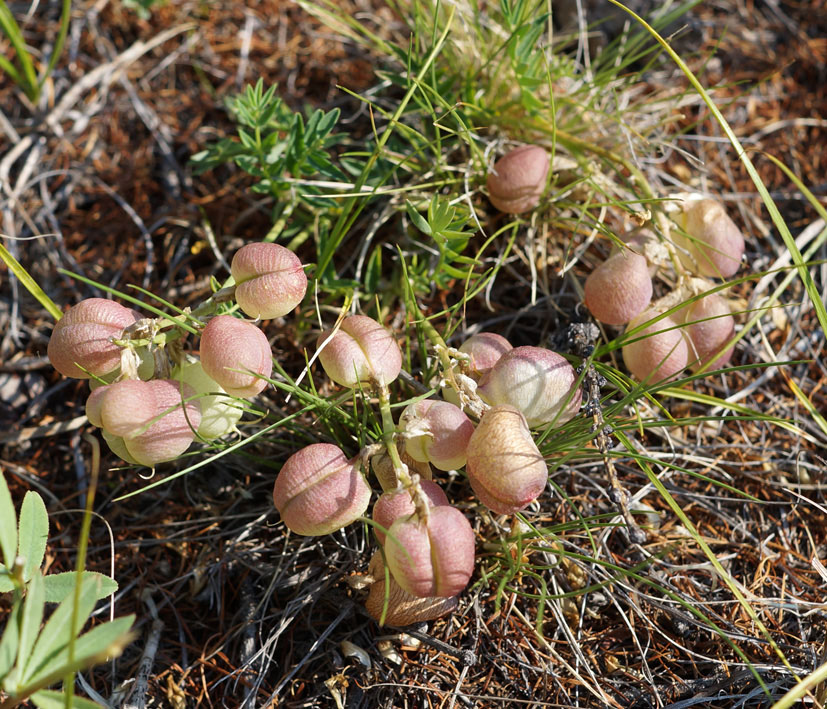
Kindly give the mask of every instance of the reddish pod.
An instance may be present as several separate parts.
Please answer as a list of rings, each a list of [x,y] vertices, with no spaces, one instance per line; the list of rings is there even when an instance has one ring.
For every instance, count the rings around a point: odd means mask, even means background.
[[[673,230],[673,239],[677,246],[681,247],[681,260],[688,269],[698,275],[713,277],[727,278],[735,274],[739,268],[744,251],[744,238],[738,227],[727,214],[723,206],[712,199],[700,199],[687,202],[677,220],[678,225],[687,235],[682,234],[677,230]]]
[[[199,404],[194,400],[184,401],[194,396],[194,392],[189,386],[170,380],[154,380],[146,382],[138,380],[124,380],[95,390],[86,405],[93,423],[98,422],[112,444],[113,450],[121,456],[121,443],[128,456],[122,456],[125,460],[152,467],[159,463],[173,460],[185,452],[192,442],[201,419]]]
[[[120,365],[121,349],[111,341],[121,337],[125,328],[136,321],[136,313],[113,301],[99,298],[89,298],[78,303],[67,311],[55,326],[47,348],[47,355],[54,368],[65,376],[87,380],[91,376],[103,377],[117,369]]]
[[[459,351],[470,356],[470,365],[469,374],[477,380],[495,365],[498,360],[513,348],[509,341],[504,337],[495,333],[483,332],[474,335],[467,340],[459,347]]]
[[[586,305],[596,320],[609,325],[624,325],[644,310],[650,303],[653,291],[653,287],[646,258],[627,249],[613,254],[587,277],[584,288]]]
[[[694,372],[704,367],[708,370],[718,369],[726,365],[732,357],[734,346],[722,351],[723,346],[733,337],[735,322],[728,301],[717,294],[712,294],[700,299],[681,312],[687,325],[684,329],[684,333],[688,339],[692,351],[690,355],[690,369]]]
[[[323,332],[317,340],[317,348],[321,348],[318,357],[326,373],[334,382],[349,388],[368,387],[382,379],[386,385],[395,380],[401,371],[402,353],[392,334],[376,321],[366,316],[355,315],[344,318],[338,330]]]
[[[523,145],[511,151],[497,160],[487,178],[487,186],[491,202],[499,210],[506,213],[516,214],[532,210],[538,205],[545,186],[550,166],[550,160],[547,152],[539,146]]]
[[[666,317],[646,327],[632,337],[632,341],[622,347],[622,356],[625,364],[636,379],[653,383],[676,377],[688,366],[688,349],[686,339],[675,321],[670,317]],[[655,316],[650,310],[629,322],[627,330],[631,330]]]
[[[297,534],[311,536],[328,534],[348,525],[364,514],[370,501],[371,491],[361,472],[358,459],[348,460],[341,449],[331,444],[319,443],[310,445],[293,454],[284,464],[275,482],[273,493],[274,503],[287,527]]]
[[[576,385],[576,372],[564,357],[550,350],[528,346],[516,347],[503,355],[491,369],[480,380],[478,391],[483,400],[490,405],[512,405],[523,413],[530,427],[538,427],[553,423],[560,425],[571,419],[580,409],[581,391]]]
[[[427,399],[407,406],[400,417],[400,425],[405,438],[405,451],[415,460],[432,464],[437,468],[445,471],[459,469],[465,465],[467,444],[475,427],[468,417],[459,407],[447,402]]]
[[[294,309],[303,300],[307,286],[307,279],[301,262],[295,254],[282,246],[271,243],[254,243],[243,246],[234,256],[231,265],[231,273],[236,283],[235,298],[242,311],[250,317],[266,319],[281,317]]]
[[[392,575],[388,574],[388,590],[386,595],[385,587],[386,577],[384,563],[380,552],[376,552],[370,560],[368,573],[373,579],[365,605],[368,612],[377,622],[384,616],[384,623],[391,626],[404,626],[438,618],[456,609],[458,602],[457,597],[428,597],[420,598],[409,593],[401,588]]]
[[[481,502],[496,513],[509,514],[523,509],[542,493],[547,483],[548,471],[544,458],[537,447],[522,413],[511,405],[495,406],[485,413],[470,440],[467,452],[468,459],[466,469],[471,486]]]
[[[426,518],[421,518],[416,514],[398,518],[390,527],[385,543],[386,562],[394,578],[402,589],[417,597],[452,597],[461,592],[467,584],[473,572],[475,553],[474,533],[468,521],[460,511],[450,506],[437,506],[429,509]]]
[[[272,356],[268,340],[262,331],[252,323],[226,315],[219,315],[211,320],[204,329],[201,338],[200,352],[203,371],[223,388],[229,395],[244,398],[255,396],[268,385],[267,378],[272,374]]]
[[[384,492],[377,500],[373,508],[372,519],[380,526],[387,530],[397,518],[413,514],[415,510],[415,506],[408,489]],[[440,485],[428,480],[420,480],[420,486],[431,506],[441,506],[450,504]],[[385,537],[385,532],[377,527],[373,527],[379,543],[384,545]]]

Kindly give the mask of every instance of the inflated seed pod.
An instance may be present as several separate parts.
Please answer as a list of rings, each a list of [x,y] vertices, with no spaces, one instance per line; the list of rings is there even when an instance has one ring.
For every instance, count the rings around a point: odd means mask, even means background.
[[[242,408],[237,401],[226,395],[223,388],[204,371],[201,361],[192,359],[178,365],[172,370],[171,378],[176,381],[182,381],[189,385],[199,397],[198,401],[201,409],[201,422],[197,430],[198,435],[207,440],[212,440],[220,437],[233,430],[243,414]]]
[[[54,327],[47,349],[48,358],[57,371],[67,377],[87,379],[92,375],[103,377],[118,368],[120,364],[121,349],[110,340],[120,338],[124,329],[136,321],[136,312],[113,301],[100,298],[90,298],[81,301],[67,311]]]
[[[231,265],[231,273],[236,283],[235,298],[242,311],[250,317],[266,319],[281,317],[294,309],[304,297],[307,286],[307,279],[300,260],[294,253],[279,245],[271,243],[250,243],[238,250],[234,256]]]
[[[148,382],[140,380],[123,380],[98,389],[91,393],[87,403],[87,415],[92,423],[102,428],[112,435],[123,437],[131,435],[146,425],[159,413],[154,391]]]
[[[459,351],[471,357],[469,373],[473,378],[477,380],[495,365],[502,356],[513,348],[510,342],[504,337],[495,333],[481,332],[472,336],[459,347]]]
[[[107,386],[100,402],[99,420],[105,433],[122,440],[129,458],[124,458],[152,468],[159,463],[175,459],[185,452],[194,439],[201,418],[199,405],[196,400],[183,401],[195,395],[194,391],[185,384],[169,380],[154,380],[146,382],[138,380],[124,380]]]
[[[370,460],[372,470],[384,491],[394,490],[398,487],[399,481],[391,458],[385,450],[372,456]],[[412,458],[405,452],[404,447],[399,447],[399,454],[401,462],[407,466],[409,472],[418,474],[422,480],[431,480],[434,475],[429,463],[417,461]]]
[[[611,325],[624,325],[644,310],[650,303],[653,291],[653,286],[646,257],[625,249],[614,254],[592,271],[585,281],[585,303],[592,315],[600,322]]]
[[[290,456],[283,466],[276,480],[273,491],[273,500],[286,526],[295,533],[307,536],[324,535],[345,527],[364,514],[370,501],[371,491],[360,470],[359,458],[348,460],[341,449],[331,444],[319,443],[309,445]]]
[[[102,428],[101,414],[101,410],[103,399],[110,385],[106,384],[93,389],[87,399],[85,407],[85,412],[88,419],[91,424],[98,428]]]
[[[416,509],[410,494],[407,490],[386,491],[379,497],[374,505],[372,515],[373,521],[387,530],[397,518],[413,514]],[[425,480],[420,480],[421,489],[432,506],[439,506],[448,505],[449,501],[441,487],[433,481]],[[372,527],[380,544],[384,544],[386,533],[377,527]]]
[[[102,436],[113,453],[126,462],[135,465],[141,464],[132,457],[127,449],[123,438],[111,434],[104,430],[101,431]]]
[[[377,551],[370,560],[368,573],[375,580],[371,585],[365,604],[368,613],[378,622],[385,611],[384,624],[392,626],[404,626],[435,619],[447,614],[456,609],[458,602],[457,597],[416,597],[401,588],[392,575],[388,575],[389,584],[386,605],[385,582],[385,568],[381,553]]]
[[[468,445],[466,470],[473,490],[483,504],[496,513],[507,514],[522,510],[542,493],[547,483],[548,471],[545,461],[534,441],[524,416],[516,407],[505,405],[497,405],[484,413]]]
[[[545,188],[546,180],[550,166],[550,160],[547,152],[539,146],[523,145],[509,152],[497,160],[487,178],[487,186],[491,203],[502,212],[514,214],[521,213],[533,209],[539,204],[540,198]]]
[[[744,250],[744,238],[738,227],[727,214],[723,206],[712,199],[686,201],[684,209],[676,221],[688,237],[673,229],[673,240],[681,249],[680,257],[686,268],[698,275],[713,277],[727,278],[737,273]]]
[[[625,365],[636,379],[653,383],[674,377],[682,372],[688,365],[688,346],[682,330],[677,327],[677,323],[670,317],[666,317],[648,326],[633,336],[632,341],[622,347],[622,355]],[[631,330],[655,316],[651,311],[646,311],[628,324],[627,330]]]
[[[317,341],[317,348],[323,347],[319,353],[319,360],[327,375],[335,382],[348,388],[369,387],[371,383],[382,378],[387,385],[397,378],[401,370],[402,360],[402,353],[393,335],[378,322],[367,316],[354,315],[344,318],[337,332],[328,331],[321,334]]]
[[[530,427],[544,426],[553,422],[557,425],[561,425],[576,415],[580,409],[581,393],[576,384],[576,372],[564,357],[550,350],[529,346],[522,346],[513,349],[502,356],[497,362],[480,380],[478,392],[483,400],[490,405],[512,405],[523,413]]]
[[[384,548],[388,567],[396,581],[402,589],[417,597],[449,597],[457,595],[465,588],[473,572],[475,553],[474,533],[467,519],[458,509],[450,506],[438,506],[428,509],[427,518],[421,518],[415,513],[409,516],[397,518],[389,528]]]
[[[405,450],[414,460],[430,463],[440,470],[455,470],[464,466],[466,457],[465,453],[469,439],[474,430],[473,423],[460,408],[449,402],[426,399],[407,406],[400,417],[400,426],[405,437]]]
[[[705,366],[707,370],[719,369],[728,363],[732,356],[735,347],[730,347],[722,352],[722,347],[733,337],[735,324],[728,301],[717,294],[710,294],[701,299],[679,312],[687,324],[684,331],[691,347],[690,358],[690,368],[693,372]]]
[[[267,378],[272,374],[272,355],[268,340],[263,331],[251,323],[228,315],[219,315],[211,320],[202,332],[200,348],[201,360],[204,372],[221,386],[229,395],[244,398],[255,396],[268,385]]]

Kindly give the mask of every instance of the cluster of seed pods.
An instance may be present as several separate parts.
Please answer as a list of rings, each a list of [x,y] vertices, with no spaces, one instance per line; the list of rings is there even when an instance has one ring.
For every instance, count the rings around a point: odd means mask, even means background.
[[[688,273],[682,275],[676,288],[664,297],[652,302],[653,289],[652,276],[659,266],[646,257],[655,236],[645,231],[634,234],[623,248],[618,248],[588,276],[584,285],[585,303],[595,319],[607,325],[626,326],[630,335],[622,350],[623,361],[637,380],[654,382],[674,378],[688,367],[693,371],[723,367],[732,355],[732,348],[723,349],[734,333],[734,321],[728,301],[717,293],[703,294],[714,288],[710,282],[688,275],[728,278],[737,272],[744,250],[743,236],[720,204],[708,198],[686,201],[676,220],[678,228],[672,231],[672,241],[682,266]]]
[[[657,381],[674,378],[688,366],[693,370],[724,366],[729,360],[733,350],[723,348],[734,332],[734,323],[727,300],[718,294],[696,297],[710,288],[706,282],[688,279],[678,286],[678,300],[673,296],[653,302],[653,276],[659,264],[648,256],[660,256],[657,250],[648,248],[654,243],[654,235],[645,231],[633,235],[623,248],[618,248],[586,278],[584,290],[585,303],[596,320],[607,325],[628,326],[627,331],[646,325],[632,335],[622,351],[624,363],[638,380]],[[671,239],[676,257],[689,274],[709,278],[729,278],[738,270],[744,250],[743,235],[722,206],[714,200],[690,198],[676,217]],[[488,173],[486,184],[490,201],[500,211],[512,214],[524,213],[537,207],[545,189],[550,167],[549,154],[539,145],[521,145],[499,158]],[[688,305],[672,315],[654,320],[684,301]]]
[[[544,491],[549,471],[528,427],[561,424],[573,417],[581,404],[574,368],[559,354],[538,347],[513,347],[503,336],[480,332],[453,351],[457,358],[456,375],[470,383],[471,394],[478,396],[483,412],[476,424],[453,397],[420,399],[407,405],[399,415],[393,452],[380,448],[372,452],[370,467],[364,454],[349,459],[338,446],[315,442],[292,455],[283,466],[274,485],[273,500],[286,526],[299,535],[327,534],[366,517],[372,496],[366,469],[372,467],[383,490],[373,505],[370,520],[382,552],[372,560],[370,573],[374,580],[366,606],[375,617],[397,625],[430,619],[449,611],[474,572],[475,536],[467,517],[450,503],[433,472],[464,469],[479,500],[497,515],[521,511]],[[387,385],[399,377],[403,355],[393,335],[377,321],[362,315],[344,317],[336,329],[322,333],[317,340],[318,359],[330,380],[346,388],[379,392],[380,402],[390,394]]]
[[[52,365],[65,376],[89,380],[92,391],[85,406],[88,420],[99,429],[112,450],[125,461],[150,467],[180,457],[196,438],[207,441],[219,438],[234,430],[243,412],[243,400],[254,396],[264,389],[272,372],[272,355],[266,335],[255,323],[228,314],[212,315],[200,331],[200,357],[185,355],[176,347],[164,347],[167,338],[159,332],[171,326],[169,319],[143,319],[138,313],[110,300],[90,297],[70,308],[55,326],[47,351]],[[301,262],[292,252],[275,244],[257,243],[244,246],[235,255],[230,266],[235,285],[233,295],[243,313],[252,318],[277,318],[291,311],[304,298],[307,282]],[[165,353],[173,353],[173,362]]]

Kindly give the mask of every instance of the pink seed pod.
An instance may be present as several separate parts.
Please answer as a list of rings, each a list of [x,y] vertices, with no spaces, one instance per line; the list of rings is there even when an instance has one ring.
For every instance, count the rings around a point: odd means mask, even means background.
[[[122,440],[131,459],[140,464],[152,467],[159,463],[175,459],[185,452],[194,439],[201,417],[199,404],[195,400],[182,402],[194,395],[194,391],[186,385],[170,380],[154,380],[146,382],[138,380],[124,380],[107,386],[100,402],[99,420],[105,433]]]
[[[113,453],[126,462],[135,465],[140,465],[129,453],[123,438],[114,435],[102,430],[101,432],[102,436]]]
[[[252,323],[238,319],[228,315],[221,315],[212,319],[203,330],[200,348],[201,360],[204,372],[221,386],[229,395],[244,398],[249,398],[261,392],[268,384],[267,378],[272,374],[272,357],[269,343],[264,333]]]
[[[86,416],[91,424],[98,428],[102,428],[101,410],[103,398],[111,385],[100,385],[92,390],[87,399],[85,407]]]
[[[397,518],[413,514],[416,509],[410,494],[407,490],[397,490],[383,493],[374,504],[372,516],[373,521],[387,530]],[[419,480],[420,487],[432,507],[441,506],[450,504],[440,485],[428,480]],[[376,527],[372,527],[380,544],[385,544],[385,532]]]
[[[439,597],[419,598],[403,590],[394,579],[392,575],[389,575],[387,606],[385,596],[385,566],[380,552],[376,552],[370,560],[368,573],[374,579],[365,603],[368,612],[378,623],[385,611],[384,624],[392,626],[404,626],[435,619],[447,614],[456,609],[458,602],[456,597],[443,598]]]
[[[712,199],[703,199],[686,202],[682,213],[676,221],[690,238],[673,230],[673,240],[682,250],[681,259],[687,269],[701,276],[728,278],[738,271],[744,251],[744,239],[739,229],[726,212],[722,205]]]
[[[550,350],[528,346],[520,346],[506,353],[480,380],[478,391],[483,401],[491,405],[507,405],[514,406],[523,413],[530,427],[537,427],[549,424],[561,425],[576,415],[580,409],[581,393],[576,386],[576,374],[572,366],[560,355]]]
[[[370,385],[381,378],[387,384],[395,380],[401,371],[402,353],[394,337],[381,324],[369,317],[360,315],[345,317],[336,333],[331,336],[332,330],[322,333],[317,340],[317,348],[323,347],[319,353],[319,359],[327,375],[335,382],[345,387],[352,388]]]
[[[460,408],[451,403],[429,399],[412,404],[405,408],[400,418],[400,425],[406,437],[405,450],[414,460],[431,463],[440,470],[455,470],[464,466],[466,458],[465,452],[470,438],[474,430],[473,423]]]
[[[622,356],[625,364],[636,379],[653,383],[675,377],[686,368],[688,361],[688,348],[686,339],[680,329],[672,329],[678,324],[670,317],[666,317],[636,333],[632,339],[641,338],[622,346]],[[646,311],[628,324],[627,330],[630,330],[655,316],[651,311]]]
[[[624,325],[644,310],[650,303],[653,291],[653,286],[646,257],[628,250],[623,250],[614,254],[592,271],[585,281],[585,303],[592,315],[600,322],[611,325]]]
[[[510,514],[523,509],[542,493],[547,483],[548,471],[544,458],[535,444],[523,414],[513,406],[499,405],[493,407],[484,414],[469,442],[466,470],[473,490],[483,504],[498,514]]]
[[[87,379],[92,375],[101,377],[117,369],[120,365],[121,349],[110,341],[121,336],[125,328],[136,321],[136,313],[113,301],[100,298],[91,298],[81,301],[67,311],[54,327],[47,349],[47,355],[54,368],[67,377]]]
[[[87,407],[99,422],[99,426],[112,435],[123,437],[132,435],[150,422],[159,412],[154,392],[147,382],[136,380],[123,380],[95,390],[87,401]],[[91,399],[92,406],[88,407]]]
[[[274,503],[287,527],[296,534],[311,536],[328,534],[349,525],[364,514],[370,501],[371,491],[360,470],[359,459],[348,460],[341,449],[331,444],[319,443],[309,445],[292,455],[284,464],[275,482],[273,493]]]
[[[197,400],[201,409],[201,422],[197,430],[198,435],[207,440],[212,440],[220,437],[234,430],[243,413],[242,407],[233,399],[225,394],[223,388],[204,372],[202,363],[198,359],[181,363],[172,370],[171,378],[175,381],[182,381],[189,385],[199,397]]]
[[[730,347],[723,351],[720,349],[733,337],[735,324],[728,301],[717,294],[711,294],[695,302],[679,314],[684,315],[684,322],[688,323],[684,330],[690,346],[690,369],[694,372],[705,366],[708,371],[718,369],[726,365],[732,356],[735,347]]]
[[[504,337],[495,333],[481,332],[471,337],[460,345],[459,351],[470,356],[471,360],[469,374],[477,380],[496,364],[502,356],[513,348],[509,341]]]
[[[429,509],[427,519],[421,519],[415,514],[396,519],[390,527],[385,544],[386,563],[394,578],[402,589],[417,597],[449,597],[457,595],[465,588],[473,572],[475,553],[474,533],[468,521],[460,511],[450,506],[437,506]]]
[[[538,205],[545,186],[550,166],[549,156],[542,147],[530,145],[522,145],[503,156],[495,163],[487,178],[487,186],[491,202],[499,210],[506,213],[516,214],[532,210]]]
[[[235,299],[242,311],[250,317],[263,319],[278,318],[293,310],[303,300],[307,286],[307,279],[300,260],[294,253],[279,245],[271,243],[252,243],[244,246],[235,253],[231,265],[231,273],[236,283]]]

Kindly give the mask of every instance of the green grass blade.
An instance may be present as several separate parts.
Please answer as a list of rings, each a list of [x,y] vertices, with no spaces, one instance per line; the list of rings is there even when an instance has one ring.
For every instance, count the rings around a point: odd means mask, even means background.
[[[827,663],[824,663],[813,672],[788,691],[781,699],[774,703],[770,709],[788,709],[799,702],[803,697],[811,694],[812,690],[818,685],[827,682]]]
[[[39,93],[37,78],[33,63],[21,30],[4,0],[0,0],[0,28],[10,41],[22,68],[22,74],[17,74],[20,80],[16,82],[32,102],[36,104]]]
[[[61,54],[69,28],[71,17],[71,0],[63,0],[58,34],[46,69],[41,79],[36,86],[39,93],[45,80],[49,77],[54,69]]]
[[[2,244],[0,244],[0,257],[9,269],[18,279],[21,283],[49,313],[55,320],[59,320],[62,316],[62,312],[59,308],[40,287],[37,283],[26,270]]]

